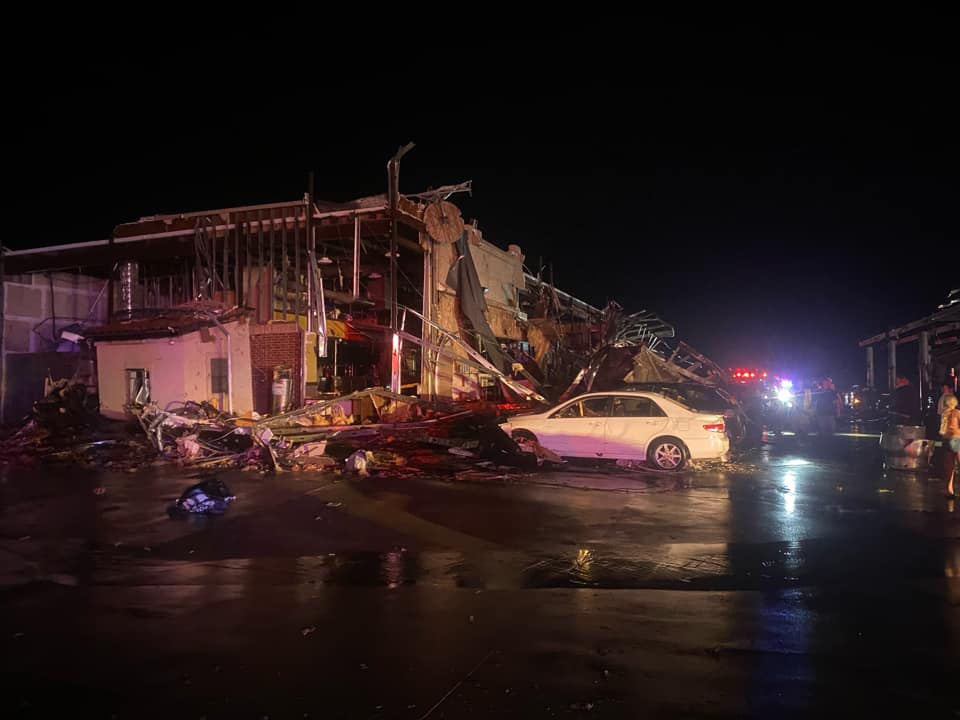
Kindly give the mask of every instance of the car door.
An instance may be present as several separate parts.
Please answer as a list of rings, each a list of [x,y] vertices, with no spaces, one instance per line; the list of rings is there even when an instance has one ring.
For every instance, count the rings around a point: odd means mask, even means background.
[[[557,410],[543,425],[544,431],[538,434],[538,439],[542,445],[562,456],[587,458],[604,457],[605,424],[608,419],[611,400],[610,396],[586,397],[571,403]]]
[[[667,428],[669,421],[665,410],[651,398],[642,396],[614,396],[610,415],[606,424],[604,457],[622,459],[645,460],[647,444],[655,437],[663,433]]]

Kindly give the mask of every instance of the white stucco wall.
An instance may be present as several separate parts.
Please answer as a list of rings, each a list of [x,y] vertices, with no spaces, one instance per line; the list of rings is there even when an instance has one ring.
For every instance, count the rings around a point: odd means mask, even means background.
[[[222,332],[215,327],[171,338],[98,342],[96,346],[101,414],[114,419],[124,419],[127,400],[126,369],[146,369],[150,374],[151,399],[163,407],[174,401],[195,401],[212,400],[219,403],[219,397],[211,391],[211,358],[226,357],[227,342]],[[232,367],[233,411],[242,414],[253,410],[253,400],[249,334],[249,326],[244,320],[225,324],[230,336]]]
[[[184,356],[184,338],[175,338],[172,345],[169,340],[159,339],[101,342],[96,344],[99,401],[101,414],[112,419],[122,419],[126,416],[124,408],[127,402],[126,369],[144,369],[149,372],[152,398],[162,406],[174,400],[183,400]]]
[[[227,341],[219,328],[210,328],[208,334],[202,332],[189,334],[197,337],[197,341],[192,341],[186,344],[186,360],[184,370],[184,392],[187,398],[195,400],[212,400],[211,363],[212,358],[227,357]],[[249,326],[247,322],[234,322],[225,325],[230,337],[233,411],[239,414],[249,413],[253,408],[253,395],[250,351]],[[224,410],[226,405],[224,397]]]

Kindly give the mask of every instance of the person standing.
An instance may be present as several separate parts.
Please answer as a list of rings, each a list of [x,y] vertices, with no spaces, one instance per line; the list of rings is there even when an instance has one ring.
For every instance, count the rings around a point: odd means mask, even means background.
[[[948,482],[946,491],[948,496],[954,497],[954,477],[957,459],[960,448],[960,412],[957,408],[958,400],[954,394],[945,399],[945,410],[941,418],[940,433],[944,447],[942,455],[942,470],[944,478]]]
[[[938,415],[942,416],[946,409],[945,402],[948,397],[955,396],[952,383],[944,382],[942,386],[942,393],[939,398],[937,408]]]
[[[919,397],[908,376],[898,374],[896,380],[896,386],[891,399],[891,411],[893,424],[908,426],[916,426],[920,420],[920,406]]]
[[[833,435],[836,431],[837,407],[837,395],[835,391],[831,390],[831,384],[826,383],[816,395],[815,402],[815,409],[817,429],[820,436]]]

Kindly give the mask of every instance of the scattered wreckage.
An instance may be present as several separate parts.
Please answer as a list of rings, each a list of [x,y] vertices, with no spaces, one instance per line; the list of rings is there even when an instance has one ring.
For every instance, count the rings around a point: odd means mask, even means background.
[[[7,463],[32,456],[104,467],[132,469],[154,462],[169,462],[196,469],[238,468],[266,472],[340,469],[365,474],[373,470],[411,476],[423,472],[501,472],[505,469],[533,470],[544,463],[563,463],[557,453],[528,437],[512,438],[502,429],[495,404],[428,401],[376,388],[316,401],[290,412],[268,416],[228,413],[207,402],[181,402],[162,407],[154,403],[132,404],[128,409],[144,432],[137,440],[116,431],[104,437],[103,424],[84,386],[60,380],[34,409],[33,418],[0,445],[0,460]],[[573,376],[557,400],[562,403],[581,394],[633,389],[656,390],[639,384],[687,383],[719,389],[729,382],[724,370],[686,344],[675,340],[672,327],[648,311],[624,315],[620,306],[612,302],[604,309],[600,344],[574,360],[558,334],[549,352],[534,356],[507,354],[498,365],[513,365],[513,374],[504,373],[473,349],[464,355],[500,380],[508,396],[527,401],[529,410],[542,410],[551,404],[542,393],[548,391],[535,375],[546,376],[546,364],[562,355]],[[552,332],[546,323],[542,329],[545,336]]]
[[[542,461],[560,460],[540,447],[521,447],[501,430],[494,412],[485,407],[469,407],[427,402],[378,388],[369,389],[314,403],[288,413],[264,417],[254,414],[237,416],[222,412],[208,403],[185,403],[162,409],[154,403],[131,409],[160,458],[194,468],[236,468],[278,472],[340,468],[366,475],[371,470],[389,470],[402,475],[413,475],[427,470],[456,472],[467,467],[533,469]]]
[[[18,428],[0,441],[0,463],[15,467],[28,467],[39,461],[52,462],[69,462],[78,465],[122,470],[137,468],[150,463],[156,455],[142,438],[131,436],[125,424],[106,420],[99,415],[96,395],[83,383],[61,379],[48,381],[46,395],[36,402],[30,415],[24,419]]]

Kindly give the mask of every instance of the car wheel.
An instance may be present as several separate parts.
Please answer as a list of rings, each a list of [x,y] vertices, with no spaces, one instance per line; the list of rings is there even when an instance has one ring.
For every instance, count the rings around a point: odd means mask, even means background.
[[[528,441],[537,442],[536,436],[531,431],[523,429],[518,429],[513,431],[511,437],[516,441],[524,440]]]
[[[683,444],[679,439],[671,437],[663,437],[655,440],[650,444],[647,455],[647,463],[655,469],[667,471],[676,471],[682,469],[686,462],[687,453]]]

